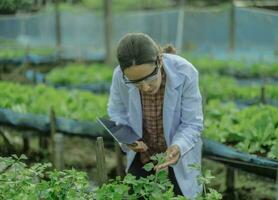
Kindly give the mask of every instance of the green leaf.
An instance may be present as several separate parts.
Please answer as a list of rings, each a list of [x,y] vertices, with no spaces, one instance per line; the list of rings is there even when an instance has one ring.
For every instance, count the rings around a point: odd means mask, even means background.
[[[28,158],[23,154],[22,154],[19,159],[20,160],[27,160]]]
[[[149,172],[150,171],[154,168],[154,164],[151,162],[146,164],[145,164],[143,168],[147,171]]]

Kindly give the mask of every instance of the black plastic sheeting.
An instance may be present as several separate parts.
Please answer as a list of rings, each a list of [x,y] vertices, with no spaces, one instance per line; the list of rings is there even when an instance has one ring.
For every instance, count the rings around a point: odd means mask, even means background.
[[[0,124],[11,125],[20,128],[25,129],[23,128],[30,129],[38,130],[46,134],[50,134],[50,120],[49,116],[43,115],[32,114],[26,113],[28,114],[19,113],[6,109],[0,109]],[[101,136],[105,138],[110,136],[107,134],[105,134],[104,130],[99,124],[95,122],[85,121],[80,121],[69,119],[58,117],[56,119],[56,128],[57,132],[65,133],[68,135],[74,135],[90,137],[96,137]]]
[[[80,90],[87,91],[97,94],[109,93],[110,89],[111,83],[107,82],[100,82],[98,83],[91,84],[75,85],[69,85],[57,84],[53,85],[47,84],[48,85],[57,88],[74,89]]]
[[[264,78],[238,78],[236,79],[238,84],[241,86],[256,85],[262,85],[260,86],[267,84],[275,85],[278,84],[278,77],[268,77]]]
[[[270,159],[265,158],[254,155],[243,153],[235,149],[223,144],[214,141],[206,138],[203,138],[204,147],[203,150],[204,156],[210,159],[226,164],[235,168],[238,168],[242,170],[273,179],[277,179],[276,175],[278,168],[278,160]]]
[[[241,169],[256,174],[274,179],[276,178],[276,172],[278,169],[278,160],[273,160],[244,153],[238,151],[232,148],[209,139],[203,137],[203,152],[204,156],[210,159],[218,161],[233,167]],[[45,134],[49,134],[50,130],[50,120],[48,116],[43,115],[27,114],[23,114],[19,113],[6,109],[0,109],[0,124],[8,125],[13,126],[17,128],[21,128],[32,129],[38,130]],[[62,118],[58,117],[56,123],[57,128],[57,132],[61,132],[67,135],[72,135],[96,138],[96,137],[101,136],[108,141],[112,141],[112,137],[96,122],[84,121],[80,121]]]
[[[257,105],[262,103],[261,100],[262,99],[257,98],[256,99],[248,100],[235,100],[234,102],[237,106],[239,108],[245,108],[253,105]],[[278,107],[278,100],[276,99],[266,99],[264,104]]]

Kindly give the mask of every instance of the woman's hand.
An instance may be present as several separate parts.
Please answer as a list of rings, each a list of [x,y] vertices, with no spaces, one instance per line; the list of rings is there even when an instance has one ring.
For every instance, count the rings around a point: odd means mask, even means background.
[[[135,143],[136,145],[131,144],[133,145],[127,145],[129,148],[136,152],[144,152],[148,150],[148,148],[146,144],[142,141],[136,141]]]
[[[155,166],[155,171],[158,171],[167,167],[170,165],[175,164],[178,160],[180,157],[180,149],[178,145],[175,145],[168,147],[166,151],[166,156],[165,160],[166,160],[165,162],[159,165]]]

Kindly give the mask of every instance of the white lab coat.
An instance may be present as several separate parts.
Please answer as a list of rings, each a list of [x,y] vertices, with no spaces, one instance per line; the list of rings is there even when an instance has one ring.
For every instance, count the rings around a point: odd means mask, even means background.
[[[196,163],[201,164],[202,141],[200,136],[203,128],[202,100],[199,89],[198,76],[198,72],[193,65],[183,58],[177,55],[169,54],[163,54],[162,61],[163,59],[164,70],[166,74],[166,82],[163,109],[163,122],[164,134],[167,146],[177,144],[180,148],[181,152],[181,156],[177,163],[172,166],[178,183],[182,192],[187,198],[194,199],[198,193],[202,193],[202,186],[197,183],[196,176],[200,175],[199,170],[191,169],[188,165]],[[142,138],[142,112],[140,95],[139,91],[135,86],[126,85],[123,81],[122,76],[122,72],[119,66],[114,70],[108,105],[108,114],[111,119],[119,123],[126,124],[132,127],[137,134]],[[127,171],[131,164],[136,153],[125,146],[121,144],[122,149],[127,153]]]

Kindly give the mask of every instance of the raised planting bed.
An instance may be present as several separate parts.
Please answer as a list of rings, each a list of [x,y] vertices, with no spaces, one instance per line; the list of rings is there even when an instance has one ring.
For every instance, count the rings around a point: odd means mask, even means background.
[[[278,164],[278,160],[276,159],[269,159],[262,157],[250,154],[244,153],[228,146],[214,141],[206,138],[203,139],[204,144],[203,151],[205,157],[230,166],[236,168],[265,177],[267,177],[276,180],[277,176]]]
[[[200,73],[217,73],[223,75],[227,75],[236,77],[241,78],[254,78],[271,77],[277,80],[278,78],[278,61],[269,63],[265,62],[251,62],[247,60],[234,60],[232,59],[228,60],[224,60],[218,59],[208,56],[199,56],[187,55],[186,53],[182,56],[191,62],[197,69],[198,69]]]
[[[26,113],[41,114],[48,115],[50,107],[54,109],[58,117],[64,117],[72,119],[85,120],[95,120],[96,117],[105,115],[107,106],[108,95],[95,95],[89,92],[79,91],[75,90],[71,90],[57,89],[43,85],[32,86],[16,84],[12,83],[4,82],[0,82],[0,108],[10,109],[17,112],[22,113]]]
[[[94,64],[86,66],[84,65],[73,64],[65,67],[58,67],[53,70],[47,74],[42,73],[31,70],[26,71],[25,75],[28,80],[37,84],[40,83],[44,83],[47,85],[57,88],[73,89],[89,91],[93,93],[108,93],[110,89],[111,81],[112,79],[113,69],[101,64]]]
[[[217,74],[200,74],[200,88],[203,96],[207,102],[212,99],[221,99],[224,101],[228,101],[233,100],[249,102],[249,104],[257,103],[263,100],[268,103],[275,103],[276,98],[278,101],[278,86],[277,88],[278,81],[271,79],[261,80],[263,79],[253,79],[253,81],[249,79],[245,81],[245,84],[242,84],[243,80],[240,81],[234,78],[226,76],[222,76]],[[29,80],[39,83],[44,82],[48,85],[58,88],[60,88],[87,90],[94,93],[108,93],[110,88],[110,84],[112,77],[112,69],[105,66],[99,66],[95,65],[86,67],[82,65],[78,66],[73,65],[68,67],[55,69],[46,76],[44,74],[32,71],[27,71],[26,75]]]
[[[260,105],[247,107],[240,109],[233,103],[222,103],[218,101],[212,101],[205,107],[205,123],[204,136],[208,138],[235,148],[243,152],[254,154],[272,159],[278,159],[278,148],[277,144],[278,138],[278,107],[267,105]]]
[[[234,167],[244,170],[248,172],[267,177],[274,179],[276,178],[276,171],[278,167],[278,160],[262,157],[252,154],[245,153],[229,146],[204,137],[203,140],[204,146],[203,150],[204,156],[210,159],[215,160]],[[29,114],[22,114],[12,111],[5,109],[0,109],[0,124],[15,127],[18,129],[27,129],[38,130],[41,134],[48,135],[50,134],[50,119],[48,116]],[[109,143],[109,144],[113,142],[113,138],[108,134],[106,132],[99,124],[90,121],[80,121],[62,118],[56,118],[56,130],[60,132],[69,136],[79,136],[83,137],[96,138],[101,136],[105,139],[105,143]]]
[[[84,65],[78,64],[72,64],[64,67],[58,67],[53,70],[46,75],[45,78],[46,83],[54,85],[81,85],[92,84],[100,82],[111,82],[112,79],[113,69],[114,68],[101,64]]]
[[[223,101],[239,100],[244,101],[249,101],[259,102],[262,98],[266,100],[273,100],[278,99],[278,88],[276,84],[269,83],[265,83],[264,85],[257,84],[243,85],[239,84],[236,79],[230,77],[213,74],[207,75],[209,74],[200,74],[200,86],[201,92],[203,96],[207,102],[213,99],[220,99]]]

